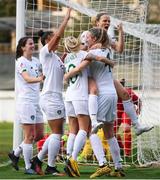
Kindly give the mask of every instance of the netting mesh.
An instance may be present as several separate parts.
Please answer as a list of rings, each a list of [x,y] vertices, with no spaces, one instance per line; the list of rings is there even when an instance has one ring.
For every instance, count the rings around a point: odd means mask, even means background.
[[[159,131],[160,120],[159,118],[160,106],[158,103],[160,99],[159,97],[160,81],[159,75],[160,69],[160,57],[159,53],[160,43],[160,29],[158,25],[147,25],[146,20],[148,0],[111,0],[107,0],[103,1],[99,0],[82,0],[84,1],[76,0],[69,1],[65,0],[26,0],[26,20],[25,24],[26,34],[29,36],[33,36],[37,44],[37,53],[40,46],[39,43],[37,33],[40,29],[47,30],[56,30],[61,23],[66,13],[66,6],[69,6],[73,8],[72,16],[65,31],[64,36],[73,35],[77,37],[81,33],[91,27],[91,16],[95,16],[98,12],[103,11],[107,12],[111,17],[111,27],[116,30],[116,26],[121,22],[123,22],[125,42],[125,51],[121,54],[114,52],[114,58],[117,63],[114,69],[114,75],[116,79],[126,78],[126,85],[134,89],[136,93],[140,96],[143,106],[140,116],[141,122],[148,125],[155,125],[156,127],[150,132],[146,133],[137,139],[132,130],[131,155],[126,156],[123,149],[121,149],[122,157],[125,164],[132,163],[137,163],[144,164],[159,160]],[[59,52],[63,52],[63,37],[60,45]],[[123,128],[120,128],[120,134],[122,135],[122,139],[124,142]],[[109,31],[115,33],[116,39],[118,35],[116,31]]]
[[[139,163],[142,164],[146,164],[159,163],[160,157],[160,144],[159,140],[160,136],[160,120],[159,116],[160,108],[159,102],[160,100],[159,96],[160,82],[159,78],[160,66],[160,61],[159,63],[160,57],[159,53],[160,47],[160,42],[159,42],[159,46],[156,41],[159,41],[159,33],[158,26],[156,25],[147,25],[146,31],[148,35],[149,33],[150,35],[155,37],[155,42],[157,43],[153,43],[149,41],[145,41],[145,38],[144,41],[143,57],[142,76],[143,88],[142,97],[144,100],[144,107],[141,115],[143,119],[148,125],[152,124],[155,126],[153,130],[141,136],[138,140],[138,155]]]

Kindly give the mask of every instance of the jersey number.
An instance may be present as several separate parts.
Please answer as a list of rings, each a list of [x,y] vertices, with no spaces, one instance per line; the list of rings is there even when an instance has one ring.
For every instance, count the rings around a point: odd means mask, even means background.
[[[76,76],[70,78],[69,81],[70,83],[74,84],[78,77],[78,75],[74,75]],[[70,64],[68,67],[68,73],[72,68],[73,70],[76,66],[74,64]]]
[[[108,53],[106,57],[107,58],[110,60],[110,54]],[[109,65],[107,65],[109,69],[109,72],[111,72],[111,66]]]

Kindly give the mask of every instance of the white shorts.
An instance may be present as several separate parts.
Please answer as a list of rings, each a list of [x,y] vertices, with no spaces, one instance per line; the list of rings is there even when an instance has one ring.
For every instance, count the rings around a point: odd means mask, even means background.
[[[43,115],[39,105],[37,104],[29,103],[31,104],[17,103],[16,106],[16,120],[17,120],[22,124],[36,124],[45,122],[43,120]]]
[[[43,112],[45,113],[47,120],[51,120],[65,118],[65,110],[62,94],[58,93],[53,93],[51,94],[45,94],[40,97],[40,105],[42,109]]]
[[[79,101],[66,101],[65,104],[66,112],[66,116],[77,117],[77,115],[81,114],[84,115],[89,115],[88,106],[88,100],[83,100]]]
[[[117,97],[116,95],[112,95],[102,94],[104,95],[99,95],[98,98],[98,110],[97,117],[98,121],[108,122],[111,123],[109,122],[114,122],[115,118],[116,120],[117,108]]]

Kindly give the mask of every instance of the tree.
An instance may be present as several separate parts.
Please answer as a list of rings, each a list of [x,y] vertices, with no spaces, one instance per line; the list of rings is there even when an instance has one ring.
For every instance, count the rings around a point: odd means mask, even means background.
[[[0,0],[0,17],[12,16],[16,16],[16,0]]]

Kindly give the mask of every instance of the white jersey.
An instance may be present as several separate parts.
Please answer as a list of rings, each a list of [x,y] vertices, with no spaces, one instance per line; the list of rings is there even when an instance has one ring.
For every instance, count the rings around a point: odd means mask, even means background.
[[[117,39],[113,36],[111,37],[108,33],[109,42],[110,46],[113,44],[115,44],[116,40]]]
[[[27,103],[26,104],[31,102],[36,104],[39,103],[39,99],[40,83],[30,83],[26,82],[22,76],[23,71],[24,72],[26,72],[32,77],[38,77],[40,72],[40,69],[41,65],[38,59],[34,57],[33,56],[31,61],[26,58],[23,56],[21,56],[21,57],[17,59],[16,64],[16,82],[17,98],[17,102],[21,103],[23,102]]]
[[[81,73],[69,79],[69,85],[67,89],[65,99],[66,101],[83,100],[88,100],[88,72],[86,67]],[[75,53],[71,53],[66,56],[65,61],[65,66],[66,72],[68,72],[72,69],[79,65],[86,57],[88,53],[84,51],[80,50],[79,52]]]
[[[117,39],[113,36],[112,38],[110,35],[108,35],[110,48],[111,48],[110,54],[110,58],[113,59],[113,49],[110,47],[115,44],[116,40]]]
[[[105,64],[101,62],[96,61],[92,61],[91,65],[90,66],[90,71],[91,77],[93,77],[96,82],[98,89],[99,94],[107,94],[111,95],[116,94],[116,91],[113,80],[112,71],[111,67],[109,65],[105,66]],[[108,49],[93,49],[88,52],[98,56],[103,56],[108,58],[109,60],[110,58],[110,50]]]
[[[55,93],[62,93],[63,87],[63,83],[64,69],[64,65],[60,58],[52,51],[50,53],[48,50],[48,44],[46,44],[40,51],[40,61],[42,65],[43,73],[43,74],[45,77],[44,83],[43,85],[42,94]]]

